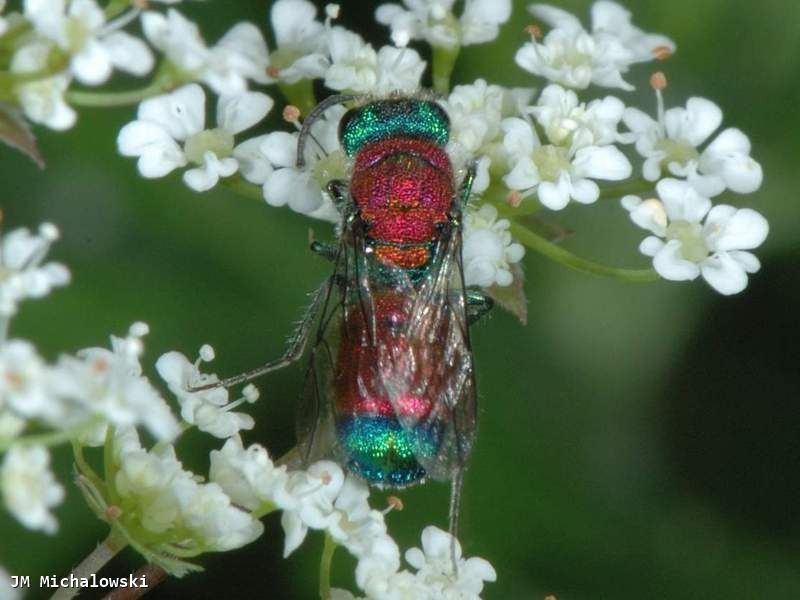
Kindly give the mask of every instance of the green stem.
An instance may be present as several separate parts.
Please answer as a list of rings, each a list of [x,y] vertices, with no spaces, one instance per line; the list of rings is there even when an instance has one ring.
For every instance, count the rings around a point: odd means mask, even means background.
[[[582,272],[616,279],[629,282],[651,282],[659,280],[657,273],[652,269],[638,269],[640,270],[614,268],[579,257],[538,235],[520,224],[512,222],[510,230],[513,237],[529,248],[547,257],[572,269]]]
[[[77,441],[73,440],[72,441],[73,456],[78,469],[82,475],[90,480],[93,485],[100,489],[105,489],[105,484],[103,480],[89,464],[86,460],[83,453],[83,448]]]
[[[313,89],[313,84],[312,80],[301,80],[293,84],[288,84],[280,82],[278,84],[279,89],[286,99],[288,104],[293,105],[300,109],[302,115],[308,115],[316,105],[316,101]]]
[[[617,200],[627,195],[638,195],[654,191],[655,183],[640,179],[626,182],[619,185],[601,189],[599,200]]]
[[[66,98],[69,103],[76,106],[89,107],[98,107],[107,108],[125,106],[136,104],[144,100],[161,94],[169,91],[174,85],[167,85],[162,81],[156,80],[148,86],[139,89],[121,92],[96,92],[73,90],[66,92]]]
[[[12,439],[0,441],[0,452],[4,452],[13,446],[28,446],[32,445],[52,447],[68,442],[84,431],[86,427],[78,429],[59,431],[54,431],[38,434],[34,434]]]
[[[222,179],[222,184],[226,187],[240,195],[250,199],[261,201],[264,201],[263,191],[261,187],[255,184],[250,183],[245,180],[239,175],[235,175],[230,177]]]
[[[100,544],[76,567],[71,571],[70,576],[77,578],[78,580],[87,578],[96,573],[125,547],[127,543],[123,537],[112,528],[107,538]],[[81,589],[78,585],[74,587],[67,585],[56,591],[51,598],[51,600],[68,600],[80,593]]]
[[[117,469],[114,459],[115,428],[109,424],[106,431],[106,437],[103,449],[103,461],[104,479],[108,486],[108,500],[111,505],[120,502],[116,492],[115,480]]]
[[[451,76],[461,47],[457,45],[453,48],[434,46],[433,50],[432,71],[433,87],[436,92],[443,95],[449,94]]]
[[[319,591],[321,600],[329,600],[331,597],[331,569],[332,559],[336,549],[337,545],[329,533],[326,531],[323,550],[321,558],[320,569],[320,578]]]

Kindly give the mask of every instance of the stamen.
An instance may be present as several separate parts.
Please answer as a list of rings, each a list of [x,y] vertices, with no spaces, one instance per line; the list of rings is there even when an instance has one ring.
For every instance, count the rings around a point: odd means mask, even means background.
[[[662,129],[662,134],[665,127],[665,110],[662,90],[666,89],[668,82],[664,73],[659,71],[654,73],[651,77],[650,80],[651,87],[655,90],[657,102],[657,111],[658,121]]]
[[[270,77],[274,79],[277,79],[280,75],[281,69],[278,67],[274,65],[269,65],[266,70],[266,74]]]
[[[522,194],[517,190],[512,191],[506,196],[505,201],[507,205],[513,208],[517,208],[521,205],[523,198]]]
[[[102,373],[106,372],[110,369],[110,365],[106,360],[102,358],[98,358],[92,363],[92,367],[94,371],[98,373]]]
[[[113,522],[118,520],[122,516],[123,512],[122,508],[116,505],[109,505],[105,511],[105,517],[108,522]]]
[[[659,71],[652,74],[650,80],[650,84],[653,89],[657,91],[661,91],[667,88],[668,82],[666,76],[663,72]]]
[[[293,124],[299,128],[300,122],[301,112],[299,108],[293,105],[287,105],[283,110],[282,115],[283,119],[287,122]]]
[[[385,516],[387,514],[393,510],[402,511],[404,508],[404,503],[399,497],[395,496],[390,496],[386,498],[387,503],[387,507],[382,511]]]
[[[661,61],[665,61],[673,56],[673,51],[669,47],[665,46],[659,46],[653,50],[653,54],[657,60]]]
[[[535,24],[530,24],[525,27],[524,31],[530,35],[533,40],[538,40],[543,38],[543,34],[542,30],[539,25]]]

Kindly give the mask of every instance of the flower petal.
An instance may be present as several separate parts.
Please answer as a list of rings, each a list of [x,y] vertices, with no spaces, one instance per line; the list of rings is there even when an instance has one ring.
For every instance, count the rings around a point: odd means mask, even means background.
[[[265,118],[275,103],[270,96],[259,92],[246,92],[238,95],[220,97],[217,109],[217,124],[230,133],[237,134],[253,126]]]
[[[153,67],[154,61],[153,54],[145,43],[139,39],[123,31],[115,31],[103,38],[102,44],[108,53],[111,63],[118,69],[139,76],[143,76],[150,72]]]
[[[732,295],[741,292],[746,288],[748,281],[747,274],[742,264],[738,262],[726,252],[719,252],[707,258],[701,265],[702,276],[715,290],[724,295]]]

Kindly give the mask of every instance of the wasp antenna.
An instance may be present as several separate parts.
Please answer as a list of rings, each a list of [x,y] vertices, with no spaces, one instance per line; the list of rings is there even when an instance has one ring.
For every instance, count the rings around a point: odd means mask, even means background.
[[[321,102],[311,111],[303,122],[298,141],[296,161],[296,167],[303,167],[305,164],[304,150],[306,145],[306,140],[311,137],[310,129],[314,122],[316,122],[326,110],[332,106],[348,102],[359,99],[361,96],[341,94],[330,96]]]

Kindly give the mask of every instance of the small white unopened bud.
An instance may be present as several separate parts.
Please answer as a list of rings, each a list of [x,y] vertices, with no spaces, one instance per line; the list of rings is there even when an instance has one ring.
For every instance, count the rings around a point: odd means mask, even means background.
[[[214,360],[215,356],[214,348],[209,344],[205,344],[200,348],[199,353],[200,359],[205,362],[209,362]]]
[[[340,5],[334,3],[330,3],[325,6],[325,12],[327,17],[331,19],[338,19],[340,12]]]
[[[148,325],[143,322],[135,322],[130,326],[129,331],[129,335],[136,337],[142,337],[148,334],[150,330]]]
[[[259,390],[252,384],[248,384],[243,388],[242,392],[243,396],[248,403],[253,403],[257,401],[260,395]]]
[[[59,230],[56,226],[51,223],[43,223],[39,228],[39,232],[42,237],[49,241],[53,241],[57,240],[60,236]]]

